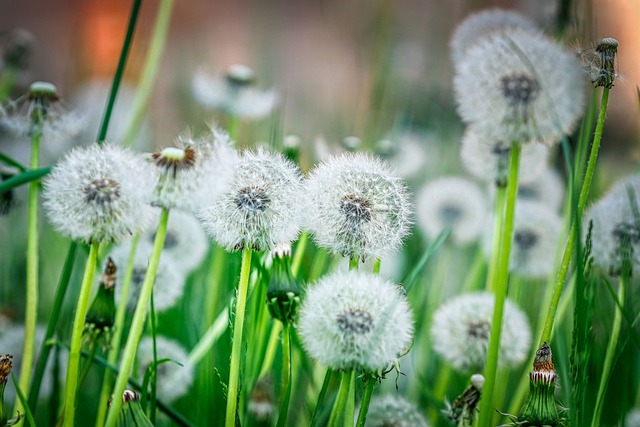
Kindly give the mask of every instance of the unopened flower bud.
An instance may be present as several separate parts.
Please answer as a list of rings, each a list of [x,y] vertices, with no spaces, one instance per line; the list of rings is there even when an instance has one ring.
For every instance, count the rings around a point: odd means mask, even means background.
[[[271,270],[271,276],[267,292],[267,302],[268,308],[273,318],[284,322],[292,322],[296,315],[300,304],[300,292],[295,279],[291,270],[290,250],[288,255],[284,250],[274,250],[273,264]]]
[[[116,423],[116,427],[153,427],[153,425],[146,415],[140,404],[140,398],[138,394],[130,390],[126,390],[123,394],[123,404]]]
[[[555,370],[550,346],[546,342],[537,350],[533,365],[534,369],[530,374],[530,393],[522,408],[518,418],[518,422],[524,425],[537,426],[541,426],[545,425],[554,426],[560,423],[561,421],[554,395],[555,389],[555,384],[557,376]]]
[[[87,313],[85,321],[85,331],[91,334],[98,336],[104,334],[107,338],[107,342],[115,321],[115,298],[116,266],[110,257],[107,261],[100,283],[98,291]]]
[[[596,52],[600,55],[599,70],[597,75],[594,79],[593,82],[596,87],[601,86],[609,89],[613,87],[613,83],[617,75],[616,70],[615,58],[617,53],[618,41],[613,38],[603,38],[596,47]]]

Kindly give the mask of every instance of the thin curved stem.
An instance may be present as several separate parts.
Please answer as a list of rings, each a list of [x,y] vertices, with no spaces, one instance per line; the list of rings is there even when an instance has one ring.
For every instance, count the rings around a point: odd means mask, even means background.
[[[341,421],[345,415],[345,410],[349,394],[351,379],[353,376],[355,379],[355,371],[351,369],[342,373],[338,395],[334,403],[328,423],[328,427],[335,427],[339,426]]]
[[[496,188],[494,210],[493,238],[492,245],[491,259],[488,265],[488,269],[486,285],[486,289],[492,291],[495,289],[495,283],[497,271],[499,264],[501,248],[501,241],[504,223],[504,209],[507,190],[506,186],[498,185]]]
[[[282,325],[282,335],[283,339],[282,343],[282,353],[283,357],[282,370],[281,389],[279,415],[278,416],[277,427],[284,427],[286,424],[288,408],[291,394],[291,344],[290,335],[291,331],[290,326],[287,322]]]
[[[356,427],[365,427],[366,418],[373,391],[375,383],[375,378],[371,375],[367,375],[364,393],[362,399],[357,422]]]

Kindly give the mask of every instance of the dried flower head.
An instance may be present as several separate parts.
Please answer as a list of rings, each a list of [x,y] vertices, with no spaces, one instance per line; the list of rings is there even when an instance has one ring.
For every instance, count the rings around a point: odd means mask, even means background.
[[[75,240],[110,242],[116,242],[144,228],[150,218],[151,208],[144,203],[149,199],[154,183],[153,172],[142,157],[130,151],[109,144],[101,146],[95,145],[74,149],[60,162],[54,168],[44,183],[44,204],[51,222],[57,230]]]
[[[469,427],[473,426],[474,420],[484,384],[484,376],[480,374],[472,374],[469,385],[451,404],[446,400],[446,409],[442,411],[453,424],[458,427]]]
[[[464,178],[458,177],[446,177],[431,181],[418,192],[416,213],[418,225],[429,238],[433,239],[448,226],[451,230],[453,238],[458,244],[465,244],[473,241],[479,237],[485,223],[486,213],[485,196],[476,184]]]
[[[158,152],[151,154],[159,172],[159,178],[152,200],[153,205],[160,206],[168,209],[173,208],[194,212],[206,206],[213,204],[219,195],[226,190],[232,178],[237,156],[227,133],[218,129],[212,128],[211,134],[199,139],[194,139],[187,137],[180,137],[177,142],[177,147],[168,147]]]
[[[10,354],[0,354],[0,386],[4,386],[7,382],[12,370],[13,364],[12,360],[13,356]]]
[[[251,68],[241,65],[232,65],[224,76],[212,76],[202,71],[197,73],[192,82],[192,92],[196,101],[206,108],[242,118],[249,119],[260,119],[270,114],[279,102],[279,95],[273,90],[261,90],[255,87],[255,76]]]
[[[503,140],[497,140],[475,131],[472,127],[468,127],[463,136],[460,149],[460,153],[463,165],[468,172],[478,179],[500,186],[506,186],[507,178],[511,143]],[[538,176],[546,166],[549,155],[549,146],[533,141],[522,145],[518,181],[520,183],[530,182]]]
[[[329,249],[332,253],[351,258],[382,258],[398,249],[410,231],[412,208],[405,185],[402,180],[383,163],[377,159],[365,154],[346,154],[333,157],[316,167],[311,173],[306,183],[305,200],[306,226],[313,234],[315,240],[319,246]]]
[[[546,342],[537,350],[533,365],[534,369],[530,374],[530,392],[528,397],[522,407],[517,421],[518,425],[533,426],[555,426],[561,423],[561,419],[555,399],[554,395],[555,391],[555,385],[557,376],[554,365],[550,346]]]
[[[411,344],[413,332],[413,322],[411,313],[404,293],[395,285],[378,276],[361,272],[351,271],[349,272],[336,272],[322,278],[318,283],[307,290],[306,298],[301,309],[298,326],[304,347],[308,354],[331,369],[360,368],[373,372],[384,370],[406,352]]]
[[[376,396],[371,399],[367,415],[366,422],[366,427],[384,427],[388,426],[401,427],[428,427],[429,425],[417,407],[399,395],[386,394],[381,396]]]
[[[125,427],[133,426],[140,427],[153,427],[154,425],[147,416],[140,403],[140,396],[135,391],[129,390],[125,390],[122,397],[123,404],[121,410],[118,415],[117,425]],[[109,401],[109,407],[111,404],[111,398]]]
[[[463,372],[474,371],[481,371],[484,367],[488,347],[495,300],[494,295],[486,292],[464,294],[453,298],[441,305],[434,314],[431,331],[435,351],[456,369]],[[505,303],[499,357],[500,364],[504,366],[514,366],[524,361],[527,356],[531,342],[531,330],[525,314],[508,299]]]
[[[599,41],[595,47],[588,49],[580,49],[579,54],[586,71],[590,76],[595,87],[601,86],[609,89],[613,87],[615,79],[619,78],[618,70],[617,57],[618,41],[613,38],[604,38]]]
[[[454,80],[458,111],[464,121],[473,125],[477,131],[492,139],[511,142],[525,142],[538,140],[548,145],[556,143],[565,135],[571,132],[582,113],[585,100],[582,73],[574,57],[560,46],[541,34],[511,30],[488,36],[471,48],[459,66]]]
[[[200,211],[198,215],[206,230],[215,241],[231,250],[250,248],[257,250],[269,250],[278,245],[290,243],[298,234],[300,227],[300,174],[297,166],[280,154],[260,149],[256,151],[246,151],[240,156],[230,188],[223,194],[218,202]]]
[[[509,30],[519,29],[535,33],[539,31],[536,25],[530,20],[517,12],[494,8],[486,10],[470,15],[461,23],[457,27],[450,41],[451,54],[454,65],[458,65],[463,61],[468,50],[481,41],[490,34],[499,33]]]

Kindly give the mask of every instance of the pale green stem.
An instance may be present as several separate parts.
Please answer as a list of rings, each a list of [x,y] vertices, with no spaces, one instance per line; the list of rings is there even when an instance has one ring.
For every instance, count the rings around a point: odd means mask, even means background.
[[[599,427],[605,395],[610,375],[621,330],[622,316],[622,311],[624,308],[625,293],[627,285],[627,277],[623,274],[621,278],[617,297],[621,307],[615,306],[615,313],[609,342],[607,347],[605,359],[602,370],[596,401],[594,414],[592,420],[591,427]]]
[[[349,390],[347,400],[345,404],[345,408],[344,427],[352,427],[354,422],[355,416],[355,375],[356,377],[355,369],[353,369],[350,377]]]
[[[494,413],[493,408],[493,397],[496,379],[505,301],[507,296],[509,272],[509,264],[514,224],[515,208],[518,186],[518,173],[521,148],[520,143],[516,142],[512,145],[510,156],[509,172],[506,205],[504,212],[505,217],[503,228],[503,234],[501,238],[499,265],[497,271],[495,291],[495,303],[485,370],[485,384],[483,390],[483,397],[480,402],[479,425],[483,427],[489,427],[491,419]]]
[[[169,209],[162,208],[151,255],[143,283],[141,289],[122,357],[113,393],[114,398],[107,414],[107,419],[105,425],[108,427],[114,427],[122,406],[122,396],[125,390],[128,378],[135,359],[136,352],[143,330],[153,286],[166,236],[169,216]]]
[[[267,347],[259,375],[259,378],[261,378],[268,373],[272,366],[277,348],[278,341],[282,327],[282,322],[274,322],[272,328]]]
[[[349,391],[352,377],[355,378],[355,370],[351,369],[343,372],[341,378],[338,394],[333,406],[328,424],[328,427],[337,427],[345,414],[345,409],[349,395]]]
[[[85,319],[88,307],[91,287],[97,262],[97,257],[99,249],[99,242],[96,241],[90,244],[90,249],[80,290],[73,326],[69,355],[65,390],[64,411],[64,427],[70,427],[74,425],[75,409],[75,405],[82,340]]]
[[[506,186],[496,185],[494,212],[493,237],[492,246],[491,259],[488,265],[488,269],[486,285],[486,289],[490,291],[494,291],[496,283],[495,283],[498,266],[500,261],[501,243],[504,221],[504,209],[507,190]]]
[[[236,303],[236,307],[234,325],[232,340],[232,347],[230,369],[230,376],[228,386],[225,426],[230,427],[235,426],[236,414],[238,395],[240,367],[243,336],[244,321],[250,270],[251,262],[252,250],[247,248],[242,251],[242,261],[240,278]]]
[[[358,270],[359,266],[359,258],[355,257],[351,257],[349,261],[349,270]]]
[[[120,296],[114,323],[114,333],[111,342],[107,360],[110,365],[115,366],[119,355],[129,293],[135,262],[135,257],[140,236],[137,232],[132,240],[122,285],[121,286]],[[110,371],[105,369],[96,422],[96,427],[100,427],[104,425],[108,402],[113,381],[115,375]]]
[[[376,275],[380,273],[381,264],[381,260],[380,258],[376,258],[375,263],[374,261],[373,274],[375,274]]]
[[[277,427],[283,427],[286,425],[287,415],[292,386],[291,381],[291,355],[290,326],[287,322],[282,325],[282,334],[283,338],[282,353],[283,357],[281,385],[280,404],[277,425]]]
[[[308,232],[303,232],[299,240],[298,241],[292,263],[292,272],[294,277],[296,277],[299,271],[303,258],[304,253],[306,248],[309,236]]]
[[[475,289],[477,285],[480,281],[481,276],[484,270],[485,263],[484,256],[481,250],[477,250],[474,259],[472,266],[469,271],[461,289],[463,293],[464,292],[469,292]]]
[[[130,111],[130,120],[123,139],[123,145],[126,147],[131,147],[138,133],[151,97],[153,88],[155,84],[160,67],[160,64],[168,35],[169,27],[174,0],[161,0],[156,19],[149,50],[147,54],[142,72],[142,77]]]
[[[579,197],[577,217],[581,221],[583,211],[588,198],[598,156],[603,129],[608,103],[609,89],[603,88],[601,104],[588,163]],[[568,240],[565,249],[553,294],[547,315],[543,332],[540,341],[541,344],[550,340],[555,317],[559,301],[562,293],[573,252],[573,248],[576,237],[576,227],[573,219],[571,228]]]
[[[188,357],[188,362],[194,366],[199,363],[208,352],[213,345],[227,329],[229,318],[229,311],[226,307],[219,315],[215,321],[192,350]]]
[[[38,196],[39,180],[34,180],[29,183],[28,200],[27,250],[26,271],[26,299],[24,345],[19,380],[19,388],[28,392],[33,364],[38,308],[38,251]],[[32,141],[30,167],[33,171],[39,167],[40,142],[42,134],[42,125],[35,122],[32,128]],[[20,399],[16,399],[14,414],[24,412]]]
[[[216,313],[221,294],[224,289],[224,285],[222,280],[224,271],[226,253],[223,247],[216,245],[211,249],[210,268],[208,275],[206,297],[205,304],[207,308],[204,318],[206,323],[204,327],[209,327],[213,320],[212,316]]]
[[[356,427],[365,427],[366,418],[368,411],[375,383],[375,378],[371,375],[367,375],[365,388],[358,416]]]

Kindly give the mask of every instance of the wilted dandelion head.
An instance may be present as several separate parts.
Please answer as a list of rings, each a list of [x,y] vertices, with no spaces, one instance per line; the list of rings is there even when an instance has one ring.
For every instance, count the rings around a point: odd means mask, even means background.
[[[537,26],[530,20],[517,12],[498,9],[496,8],[482,11],[471,15],[458,25],[451,39],[450,44],[452,60],[456,66],[464,60],[467,51],[486,37],[491,34],[517,29],[525,30],[533,33],[538,32]]]
[[[178,342],[161,336],[156,336],[156,344],[157,360],[166,359],[171,359],[171,361],[157,365],[157,388],[158,398],[170,403],[187,394],[194,380],[194,368],[188,361],[188,354]],[[137,353],[138,365],[138,377],[143,378],[145,372],[154,359],[153,348],[153,342],[151,337],[144,337],[140,342]],[[179,362],[182,366],[178,365]]]
[[[366,422],[366,427],[428,427],[429,425],[417,407],[399,395],[388,394],[380,396],[376,396],[371,399],[367,415]]]
[[[345,154],[331,158],[317,167],[311,172],[306,184],[306,224],[318,244],[336,254],[352,258],[381,258],[397,250],[410,231],[412,208],[406,188],[402,180],[378,159],[365,154]]]
[[[175,208],[192,212],[213,204],[218,196],[226,190],[232,178],[237,156],[227,133],[213,127],[211,133],[199,139],[194,139],[187,137],[179,137],[176,147],[167,147],[152,155],[155,164],[159,173],[159,179],[152,200],[152,204],[168,208]]]
[[[496,140],[515,142],[541,141],[547,144],[553,144],[572,131],[583,110],[585,97],[582,73],[574,57],[557,44],[539,33],[512,30],[490,35],[472,47],[458,67],[454,81],[459,113],[464,121],[473,125],[476,131]]]
[[[510,271],[520,276],[533,278],[547,276],[553,271],[558,241],[562,227],[562,220],[556,212],[548,207],[538,202],[528,201],[519,201],[516,207],[511,256],[509,265]],[[484,249],[487,255],[491,253],[492,247],[493,231],[490,227],[485,230]]]
[[[308,289],[300,314],[299,329],[304,347],[308,354],[331,369],[360,368],[373,372],[385,369],[407,351],[411,345],[413,330],[413,322],[411,313],[403,291],[395,285],[378,276],[367,273],[351,271],[333,273],[323,278],[315,285]]]
[[[460,244],[468,243],[478,238],[484,226],[486,215],[486,207],[485,196],[475,183],[460,177],[446,177],[431,181],[418,192],[416,212],[418,225],[429,238],[433,239],[448,226],[451,230],[454,240]]]
[[[246,119],[260,119],[270,114],[279,102],[278,93],[272,90],[262,90],[255,87],[255,74],[250,68],[243,65],[232,65],[225,75],[214,76],[199,70],[194,77],[191,88],[196,101],[206,108]]]
[[[84,122],[80,116],[66,109],[54,85],[48,82],[35,82],[30,85],[28,92],[0,109],[0,125],[4,127],[17,136],[31,137],[35,134],[41,134],[45,141],[50,142],[75,135],[82,129]]]
[[[478,179],[497,185],[505,185],[508,172],[509,158],[511,143],[503,140],[498,140],[481,133],[476,132],[472,127],[468,127],[463,136],[460,149],[460,153],[463,165],[468,172]],[[518,182],[528,182],[537,177],[545,167],[549,154],[549,146],[533,141],[522,145]]]
[[[614,81],[619,78],[617,58],[617,52],[619,43],[616,39],[608,37],[600,40],[593,48],[583,49],[578,49],[578,53],[585,70],[590,76],[595,87],[600,86],[611,89],[614,85]]]
[[[74,149],[60,162],[54,168],[44,182],[44,203],[49,219],[57,230],[75,240],[110,242],[116,242],[144,228],[150,218],[151,208],[144,203],[149,200],[154,184],[154,175],[148,164],[137,154],[113,145],[93,145],[86,147]]]
[[[440,306],[434,315],[431,330],[434,349],[438,354],[456,369],[463,372],[474,371],[481,371],[484,367],[491,329],[495,299],[493,294],[482,292],[461,295],[451,299]],[[531,330],[525,314],[508,299],[505,304],[500,346],[499,361],[504,366],[514,366],[525,360],[528,355],[531,342]]]
[[[231,250],[250,248],[257,250],[269,250],[278,245],[290,243],[298,235],[301,220],[299,203],[300,193],[300,174],[297,166],[279,154],[260,149],[256,151],[245,151],[239,158],[233,179],[229,188],[216,203],[200,211],[199,216],[206,230],[215,241]]]

